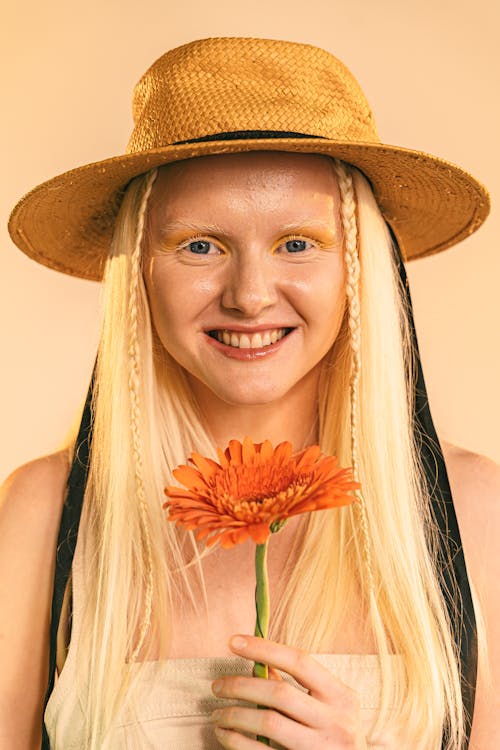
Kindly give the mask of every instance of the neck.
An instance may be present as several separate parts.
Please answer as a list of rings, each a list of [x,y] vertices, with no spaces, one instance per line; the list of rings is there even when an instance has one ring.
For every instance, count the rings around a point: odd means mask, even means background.
[[[210,433],[216,445],[224,449],[232,438],[241,441],[248,435],[256,444],[267,439],[275,446],[285,440],[291,442],[295,452],[318,441],[318,404],[317,400],[319,368],[311,371],[298,383],[280,399],[266,403],[256,404],[234,404],[224,401],[199,381],[192,379],[191,386]]]

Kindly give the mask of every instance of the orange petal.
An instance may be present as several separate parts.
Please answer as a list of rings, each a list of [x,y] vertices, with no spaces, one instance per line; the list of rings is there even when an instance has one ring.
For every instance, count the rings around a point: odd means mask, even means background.
[[[189,466],[182,465],[173,470],[174,477],[182,484],[189,489],[194,489],[205,488],[208,486],[199,471]]]
[[[211,514],[204,514],[197,510],[172,509],[174,510],[169,514],[178,518],[184,523],[187,523],[193,521],[200,527],[208,523],[219,525],[219,521],[217,516],[215,513]]]
[[[250,437],[246,436],[244,439],[242,447],[242,461],[244,464],[251,465],[253,461],[256,451],[253,442]]]
[[[177,498],[175,497],[184,498],[192,498],[196,497],[187,489],[176,486],[169,486],[164,489],[165,495],[172,498]]]
[[[217,533],[216,533],[209,537],[206,541],[206,547],[210,547],[216,544],[226,532],[227,531],[222,531]]]
[[[315,462],[321,452],[320,445],[313,445],[306,448],[298,458],[295,465],[297,469],[302,469],[304,466]]]
[[[220,542],[221,547],[225,549],[231,548],[237,544],[241,544],[247,540],[249,535],[247,527],[242,529],[230,530],[221,535]]]
[[[265,440],[262,444],[260,450],[260,455],[263,460],[267,460],[272,458],[273,454],[273,446],[269,440]]]
[[[264,544],[270,535],[270,529],[268,524],[255,524],[248,527],[248,532],[252,539],[258,544]]]
[[[171,494],[171,500],[166,502],[171,506],[185,509],[196,509],[201,511],[212,510],[217,512],[212,504],[211,500],[199,495],[187,494],[183,496]]]
[[[220,464],[223,469],[227,468],[229,466],[229,462],[228,459],[225,454],[222,450],[221,448],[217,447],[217,453],[219,457]]]
[[[285,463],[289,460],[293,450],[292,445],[289,441],[282,441],[274,450],[274,455],[273,459],[275,463]]]
[[[226,455],[230,462],[236,465],[240,465],[242,462],[242,444],[237,440],[234,439],[229,441],[228,446],[226,450]]]
[[[221,470],[221,466],[217,463],[208,457],[204,457],[196,453],[193,453],[190,459],[192,463],[196,465],[205,478],[209,478],[217,472]]]
[[[206,527],[198,530],[196,534],[196,539],[201,540],[207,536],[211,531],[210,527]]]

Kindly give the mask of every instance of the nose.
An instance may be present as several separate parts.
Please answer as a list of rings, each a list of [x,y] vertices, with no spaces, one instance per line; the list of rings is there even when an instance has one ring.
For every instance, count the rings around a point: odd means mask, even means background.
[[[277,297],[277,280],[270,267],[262,257],[250,254],[244,257],[244,252],[241,256],[233,258],[225,280],[221,301],[222,307],[227,310],[236,310],[248,317],[257,318],[262,310],[276,303]]]

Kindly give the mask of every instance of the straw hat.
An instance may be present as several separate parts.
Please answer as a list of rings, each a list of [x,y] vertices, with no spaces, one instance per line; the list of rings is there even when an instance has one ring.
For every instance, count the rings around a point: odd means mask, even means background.
[[[481,225],[489,211],[489,195],[483,186],[464,170],[441,159],[421,152],[381,143],[368,102],[350,71],[330,53],[310,45],[265,39],[229,37],[198,40],[168,51],[151,66],[136,86],[133,101],[134,128],[125,154],[74,169],[41,184],[21,199],[12,212],[9,223],[10,236],[22,251],[42,264],[71,275],[94,280],[101,279],[118,208],[125,188],[133,177],[166,163],[204,155],[257,150],[315,153],[335,156],[358,167],[369,179],[380,208],[398,240],[406,260],[437,253],[467,237]]]

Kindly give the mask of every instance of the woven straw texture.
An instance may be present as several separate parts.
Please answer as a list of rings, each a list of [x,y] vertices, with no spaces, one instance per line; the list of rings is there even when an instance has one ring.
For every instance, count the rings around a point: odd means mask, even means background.
[[[275,40],[231,37],[198,40],[167,52],[154,63],[136,85],[133,101],[134,128],[125,154],[78,168],[40,185],[21,199],[11,214],[9,230],[16,245],[36,261],[68,274],[96,280],[101,279],[118,208],[126,185],[135,176],[162,164],[198,156],[254,150],[275,150],[333,155],[356,166],[368,177],[381,210],[396,235],[406,260],[436,253],[462,240],[480,226],[489,212],[489,194],[478,181],[455,165],[422,152],[381,144],[369,104],[356,80],[344,65],[331,54],[314,46]],[[228,134],[237,131],[283,131],[312,137],[262,138],[185,143],[215,134]]]

